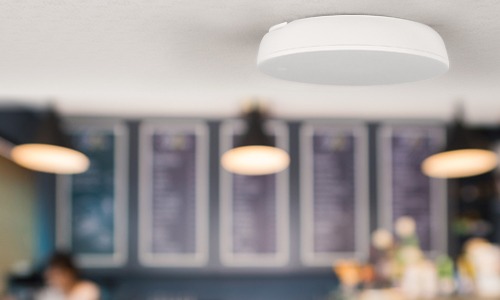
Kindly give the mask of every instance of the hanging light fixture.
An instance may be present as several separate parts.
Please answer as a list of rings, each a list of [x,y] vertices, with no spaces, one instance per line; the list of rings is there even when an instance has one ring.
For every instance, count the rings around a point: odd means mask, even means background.
[[[289,164],[290,160],[288,153],[282,149],[276,147],[272,141],[271,137],[266,134],[263,126],[265,121],[262,113],[258,106],[254,106],[245,116],[246,122],[246,130],[238,146],[229,150],[222,155],[221,162],[222,166],[228,171],[234,173],[244,175],[263,175],[277,173],[287,168]]]
[[[424,160],[421,167],[424,174],[431,177],[442,178],[457,178],[468,177],[482,174],[492,170],[497,166],[498,162],[497,154],[489,149],[484,141],[480,139],[470,130],[465,127],[462,120],[460,111],[451,128],[449,136],[449,142],[444,150],[436,154],[432,155]]]
[[[85,172],[88,169],[90,162],[86,155],[80,152],[70,148],[69,138],[63,132],[61,127],[60,120],[54,109],[50,108],[43,116],[34,136],[34,140],[28,143],[21,144],[13,147],[10,154],[12,160],[18,164],[28,169],[47,173],[66,174],[73,174]]]
[[[445,45],[440,35],[429,26],[416,22],[393,17],[362,15],[335,15],[301,19],[273,26],[261,41],[257,61],[258,68],[264,73],[281,79],[306,83],[340,85],[371,85],[392,84],[424,80],[444,74],[449,68],[449,61]]]

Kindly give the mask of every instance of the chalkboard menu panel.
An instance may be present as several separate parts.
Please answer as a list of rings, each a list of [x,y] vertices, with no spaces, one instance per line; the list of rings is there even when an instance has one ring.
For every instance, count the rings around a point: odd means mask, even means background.
[[[446,190],[445,181],[440,179],[432,179],[421,172],[421,163],[427,157],[439,151],[445,145],[445,129],[441,126],[419,125],[387,125],[381,127],[379,131],[379,180],[382,185],[379,202],[379,222],[381,226],[389,229],[393,228],[395,220],[403,216],[409,216],[415,219],[417,226],[417,232],[422,249],[429,252],[442,252],[447,250],[447,235]]]
[[[359,125],[323,123],[307,123],[302,126],[300,139],[301,145],[300,177],[302,190],[301,199],[301,256],[304,264],[314,266],[330,266],[335,259],[344,258],[363,258],[367,251],[368,232],[369,228],[368,177],[368,168],[367,131],[365,126]]]
[[[139,257],[142,264],[151,267],[182,267],[201,266],[206,263],[208,255],[208,155],[207,130],[206,125],[199,123],[145,123],[140,128],[140,234]]]
[[[128,143],[127,129],[121,124],[86,124],[74,125],[70,135],[74,147],[87,155],[91,163],[88,171],[75,175],[58,177],[58,247],[66,249],[70,249],[84,267],[106,267],[119,266],[125,264],[127,253],[127,183],[128,159],[127,155]]]
[[[220,240],[221,262],[227,266],[265,267],[282,266],[287,264],[289,257],[289,239],[288,180],[288,171],[283,171],[277,174],[254,176],[249,176],[232,174],[221,168],[221,173]],[[222,153],[233,147],[243,131],[243,124],[235,121],[229,121],[221,125],[221,149]],[[274,139],[277,146],[283,149],[288,150],[288,132],[285,124],[273,121],[266,124],[266,130]]]

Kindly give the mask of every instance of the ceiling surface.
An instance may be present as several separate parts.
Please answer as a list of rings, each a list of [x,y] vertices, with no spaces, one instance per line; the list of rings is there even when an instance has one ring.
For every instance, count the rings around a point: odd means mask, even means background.
[[[240,110],[241,104],[249,99],[260,99],[269,103],[275,116],[290,118],[298,117],[379,119],[384,118],[420,118],[449,120],[458,101],[465,104],[467,122],[500,124],[500,2],[493,0],[391,0],[342,0],[334,1],[312,0],[234,0],[230,1],[214,0],[135,0],[0,0],[0,101],[6,103],[19,102],[39,105],[53,100],[63,113],[70,115],[163,116],[232,116]],[[397,85],[364,87],[322,86],[281,81],[258,72],[255,62],[260,39],[272,25],[305,17],[335,14],[363,14],[384,15],[408,19],[429,25],[441,34],[447,46],[450,60],[450,71],[444,76],[426,81]]]

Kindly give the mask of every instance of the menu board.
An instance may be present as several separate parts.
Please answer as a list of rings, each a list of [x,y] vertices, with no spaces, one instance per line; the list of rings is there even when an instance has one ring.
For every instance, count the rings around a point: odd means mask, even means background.
[[[289,237],[288,224],[289,220],[288,205],[288,170],[275,174],[254,176],[238,175],[230,173],[221,168],[221,172],[220,241],[221,260],[224,265],[231,266],[264,267],[282,266],[288,263],[289,255]],[[244,129],[242,123],[234,121],[229,121],[221,125],[221,154],[230,149],[237,143]],[[274,140],[277,147],[288,150],[287,128],[285,124],[273,121],[266,124],[265,129]]]
[[[392,229],[396,220],[403,216],[410,216],[416,221],[418,238],[422,249],[429,252],[441,252],[446,251],[447,232],[446,191],[445,181],[441,179],[433,179],[423,174],[421,170],[421,164],[424,159],[442,149],[445,143],[445,129],[441,126],[434,126],[388,125],[380,128],[379,135],[379,158],[380,168],[379,179],[382,187],[379,199],[379,220],[382,227]]]
[[[76,149],[84,153],[90,160],[90,168],[85,172],[81,174],[58,176],[58,212],[57,237],[59,248],[70,249],[84,267],[106,267],[119,266],[125,263],[127,252],[127,175],[128,170],[127,166],[128,160],[127,154],[128,144],[127,132],[125,126],[121,124],[104,124],[100,125],[93,122],[92,124],[74,125],[70,133],[72,144]]]
[[[139,256],[141,264],[151,267],[180,267],[201,266],[206,263],[208,256],[207,238],[208,234],[208,154],[207,131],[206,125],[199,123],[146,123],[141,126],[140,131],[140,211]]]
[[[307,123],[302,126],[300,135],[301,151],[300,165],[301,185],[301,253],[303,264],[317,266],[330,266],[335,259],[344,258],[355,258],[362,259],[367,251],[368,231],[369,227],[368,202],[368,168],[367,131],[365,126],[361,125],[322,123]]]

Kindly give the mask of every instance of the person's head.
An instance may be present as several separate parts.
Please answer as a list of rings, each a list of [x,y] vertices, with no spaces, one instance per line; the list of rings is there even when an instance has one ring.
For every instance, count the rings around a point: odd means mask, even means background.
[[[44,275],[47,284],[53,287],[64,291],[72,288],[72,287],[78,280],[79,275],[78,270],[71,256],[68,253],[56,252],[50,259],[46,267]]]

